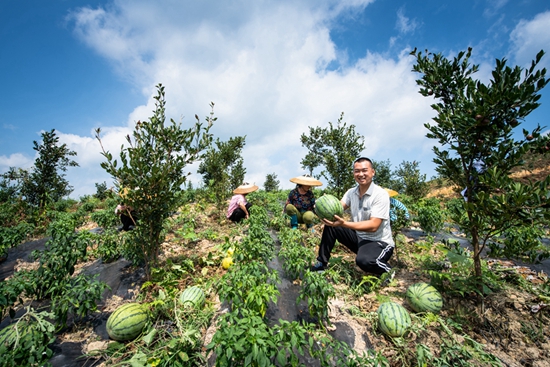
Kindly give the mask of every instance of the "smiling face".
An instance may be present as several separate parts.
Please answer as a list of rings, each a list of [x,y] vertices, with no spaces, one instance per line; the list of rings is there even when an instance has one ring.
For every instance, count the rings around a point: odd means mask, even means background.
[[[353,172],[355,181],[361,186],[366,187],[370,186],[371,183],[375,174],[375,171],[370,162],[366,160],[362,160],[362,161],[354,163],[354,168]]]

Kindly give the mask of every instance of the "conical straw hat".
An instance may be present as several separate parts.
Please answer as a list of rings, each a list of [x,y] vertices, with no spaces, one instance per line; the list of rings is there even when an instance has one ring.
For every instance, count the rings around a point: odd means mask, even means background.
[[[244,182],[243,184],[236,188],[233,192],[235,194],[246,194],[257,190],[258,188],[258,186]]]
[[[304,174],[304,175],[292,178],[290,181],[291,182],[298,184],[309,186],[322,186],[321,182],[311,177],[310,175]]]
[[[390,197],[393,197],[398,195],[399,193],[396,191],[391,189],[385,188],[384,188],[388,193]]]

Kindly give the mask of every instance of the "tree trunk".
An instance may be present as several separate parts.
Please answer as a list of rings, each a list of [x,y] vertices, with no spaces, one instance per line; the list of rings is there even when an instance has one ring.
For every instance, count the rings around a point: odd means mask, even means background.
[[[481,261],[481,248],[479,242],[479,236],[478,231],[475,225],[471,230],[472,237],[471,242],[473,249],[474,274],[474,278],[479,291],[480,297],[482,300],[483,296],[483,283]],[[470,220],[470,223],[472,223],[472,213],[468,211],[468,216]]]

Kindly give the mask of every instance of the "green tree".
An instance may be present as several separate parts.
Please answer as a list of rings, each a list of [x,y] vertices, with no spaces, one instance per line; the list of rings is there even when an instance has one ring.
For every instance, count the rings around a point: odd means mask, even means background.
[[[29,204],[43,208],[46,204],[56,202],[65,196],[69,195],[73,189],[65,178],[65,173],[68,167],[77,167],[79,163],[69,158],[76,155],[77,153],[69,149],[66,144],[59,145],[59,138],[56,134],[54,128],[51,131],[42,133],[42,141],[39,143],[35,140],[33,149],[38,152],[38,156],[28,176],[23,182],[21,192],[25,199]]]
[[[107,198],[108,194],[109,191],[107,187],[107,183],[105,181],[101,183],[95,183],[96,191],[96,192],[94,195],[94,197],[100,200],[104,200]]]
[[[242,184],[243,184],[245,175],[246,173],[246,169],[244,166],[244,161],[242,158],[237,161],[235,165],[231,167],[230,176],[230,191],[232,191]]]
[[[100,164],[116,181],[117,189],[128,188],[124,202],[139,212],[140,220],[135,230],[130,231],[135,252],[143,256],[147,277],[150,278],[151,268],[157,266],[160,247],[164,240],[163,230],[171,213],[180,206],[181,194],[189,172],[185,173],[185,167],[200,159],[204,150],[208,148],[213,140],[209,131],[214,121],[213,113],[214,103],[211,103],[212,112],[206,118],[207,125],[203,126],[196,114],[194,126],[183,130],[180,124],[171,119],[169,124],[165,124],[165,92],[162,84],[157,84],[156,108],[153,115],[146,121],[138,121],[133,132],[133,140],[128,134],[127,139],[129,146],[122,146],[119,161],[109,152],[104,150],[100,137],[100,129],[96,129],[96,137],[102,146],[102,153],[106,160]]]
[[[308,140],[304,143],[304,133],[301,138],[302,145],[307,145],[308,151],[305,156],[301,161],[302,168],[307,170],[310,176],[314,177],[313,171],[318,167],[323,166],[323,156],[319,153],[324,149],[324,145],[321,138],[324,134],[324,130],[319,127],[313,128],[309,127],[310,131],[310,136],[306,138]]]
[[[507,66],[505,59],[498,60],[487,85],[472,77],[478,70],[478,65],[469,64],[472,48],[461,52],[451,61],[440,54],[411,52],[417,59],[412,71],[422,74],[417,83],[423,96],[437,99],[432,107],[437,113],[433,124],[426,123],[425,127],[429,130],[428,137],[437,140],[439,144],[433,148],[437,172],[459,187],[466,188],[466,198],[461,209],[452,214],[453,218],[470,237],[473,248],[474,275],[481,295],[485,290],[482,279],[481,252],[489,240],[499,236],[503,229],[515,226],[523,226],[527,223],[532,226],[547,224],[549,219],[550,196],[548,189],[550,178],[525,184],[512,181],[510,177],[511,170],[523,164],[522,158],[526,152],[541,150],[548,144],[548,136],[541,136],[541,127],[537,126],[531,133],[523,129],[524,139],[515,140],[512,135],[523,119],[539,106],[540,92],[547,84],[546,69],[537,69],[538,63],[545,52],[541,51],[528,69]]]
[[[393,184],[391,177],[392,173],[391,172],[391,163],[389,159],[382,161],[384,160],[379,161],[373,160],[373,165],[375,169],[376,174],[374,178],[375,183],[380,186],[386,188],[390,188],[394,189]]]
[[[414,162],[403,161],[393,173],[395,177],[392,188],[401,193],[411,196],[414,200],[418,200],[426,196],[429,190],[429,186],[426,180],[426,175],[420,173],[420,169],[418,168],[419,162],[413,161]]]
[[[354,125],[347,126],[347,123],[343,122],[344,113],[342,113],[335,127],[330,121],[329,128],[309,127],[309,136],[305,134],[301,134],[301,142],[309,151],[300,163],[304,169],[308,169],[310,173],[316,168],[322,166],[325,168],[319,174],[328,181],[327,189],[334,192],[338,196],[342,196],[345,191],[354,185],[354,181],[352,169],[353,162],[360,154],[364,149],[364,137],[356,133]]]
[[[266,192],[275,192],[279,191],[279,186],[280,182],[281,181],[277,180],[277,175],[274,173],[266,175],[266,179],[264,184],[264,188]]]
[[[9,170],[1,175],[0,186],[0,203],[11,203],[16,200],[20,198],[21,190],[23,183],[28,177],[28,171],[18,168],[14,167],[10,167]]]
[[[205,185],[214,192],[218,208],[220,208],[225,204],[225,200],[232,190],[242,184],[244,177],[246,171],[243,166],[242,150],[245,144],[245,137],[231,137],[227,142],[223,142],[218,138],[215,143],[216,147],[212,146],[207,150],[201,163],[198,169],[198,173],[202,175]]]

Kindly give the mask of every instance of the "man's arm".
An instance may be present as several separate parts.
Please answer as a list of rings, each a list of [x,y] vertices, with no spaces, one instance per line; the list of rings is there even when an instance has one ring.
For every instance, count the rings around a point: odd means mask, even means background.
[[[336,227],[340,226],[342,227],[351,229],[359,231],[370,232],[376,232],[382,223],[382,219],[378,218],[371,217],[370,219],[363,221],[357,222],[347,221],[340,217],[335,215],[335,220],[331,222],[325,219],[322,220],[325,225]]]
[[[327,225],[335,227],[339,226],[359,231],[370,232],[376,232],[382,223],[383,219],[375,217],[371,217],[370,219],[358,222],[348,221],[345,220],[341,217],[334,215],[335,220],[332,222],[322,218],[322,222]],[[342,199],[341,203],[345,211],[349,206]]]

